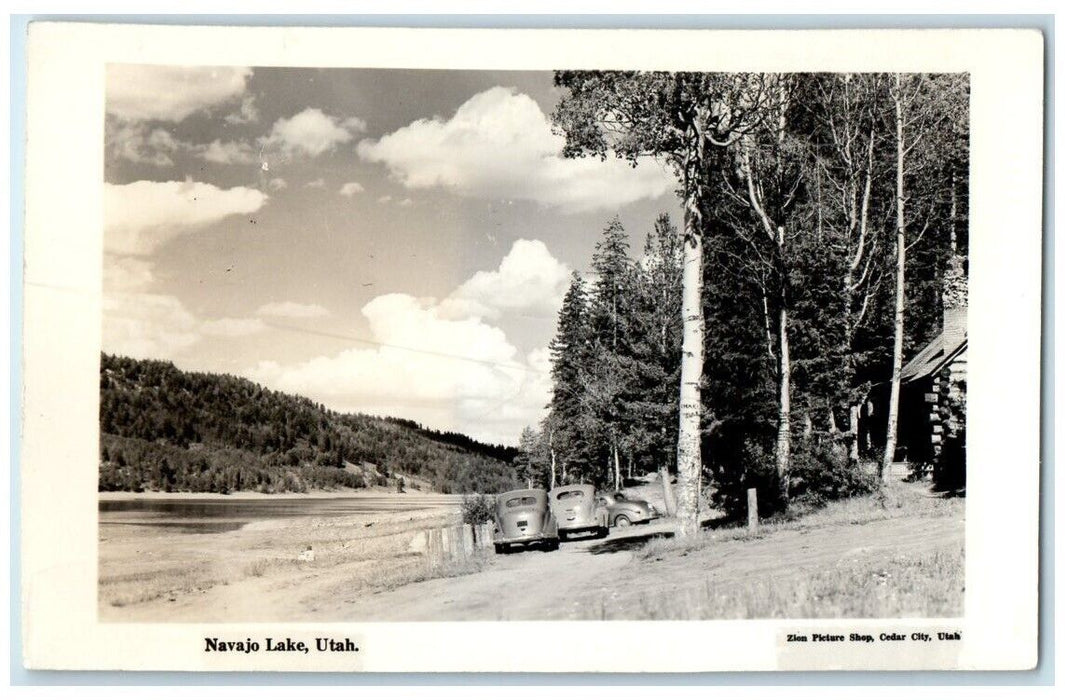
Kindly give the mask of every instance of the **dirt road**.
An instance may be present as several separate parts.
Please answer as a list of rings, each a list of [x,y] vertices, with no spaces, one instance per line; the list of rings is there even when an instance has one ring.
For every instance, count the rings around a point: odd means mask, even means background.
[[[609,539],[564,543],[557,552],[529,551],[498,557],[489,570],[468,576],[421,582],[323,610],[325,619],[401,621],[426,620],[550,620],[622,618],[637,614],[647,599],[696,586],[724,586],[739,581],[791,576],[862,562],[887,563],[894,557],[938,550],[959,550],[964,542],[964,519],[939,517],[923,518],[908,517],[856,525],[831,526],[809,531],[780,531],[755,540],[728,540],[693,554],[636,561],[633,553],[662,528],[640,526],[614,533]]]
[[[605,540],[585,540],[564,542],[558,551],[548,552],[537,550],[519,551],[494,557],[489,569],[480,573],[454,578],[432,580],[406,586],[393,591],[374,594],[350,604],[338,605],[328,611],[327,619],[399,621],[426,620],[507,620],[578,619],[582,617],[579,599],[588,592],[610,584],[632,561],[633,556],[629,546],[618,546],[626,542],[635,546],[663,528],[644,526],[629,528],[626,535],[615,535]]]

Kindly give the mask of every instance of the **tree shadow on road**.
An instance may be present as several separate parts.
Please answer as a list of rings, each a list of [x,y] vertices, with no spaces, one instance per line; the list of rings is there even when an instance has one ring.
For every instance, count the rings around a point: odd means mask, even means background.
[[[738,518],[729,516],[720,516],[700,521],[700,528],[706,530],[706,529],[713,530],[740,526],[741,522]]]
[[[675,533],[667,531],[659,531],[647,533],[636,533],[608,540],[588,547],[591,554],[605,554],[628,551],[633,551],[640,548],[652,539],[659,538],[672,538]]]

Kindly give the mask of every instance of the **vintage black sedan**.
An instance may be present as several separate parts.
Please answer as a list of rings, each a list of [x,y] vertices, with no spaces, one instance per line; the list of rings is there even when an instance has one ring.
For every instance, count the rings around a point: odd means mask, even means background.
[[[558,550],[559,542],[558,522],[549,507],[547,491],[541,489],[528,489],[503,493],[496,498],[495,528],[493,538],[495,553],[504,553],[517,546],[529,547],[538,546],[547,551]]]
[[[587,484],[575,484],[555,488],[548,493],[550,508],[558,523],[560,539],[565,539],[573,535],[583,534],[604,537],[608,531],[607,510],[603,507],[598,505],[594,486]]]
[[[600,507],[606,507],[608,522],[611,527],[626,527],[633,524],[645,523],[660,516],[657,510],[645,500],[631,499],[621,492],[601,492],[596,499]]]

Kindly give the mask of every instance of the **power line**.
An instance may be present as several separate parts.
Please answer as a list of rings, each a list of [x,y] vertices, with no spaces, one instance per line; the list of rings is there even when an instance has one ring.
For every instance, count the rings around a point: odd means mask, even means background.
[[[546,376],[546,373],[526,366],[481,359],[467,356],[394,344],[386,343],[366,338],[345,334],[325,331],[321,331],[268,321],[264,321],[264,325],[276,329],[316,336],[354,342],[377,347],[401,350],[426,355],[467,362],[498,368],[508,369]]]

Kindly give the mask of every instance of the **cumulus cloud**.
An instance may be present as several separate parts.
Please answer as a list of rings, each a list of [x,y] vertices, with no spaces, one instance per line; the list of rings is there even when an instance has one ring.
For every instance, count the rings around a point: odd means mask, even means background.
[[[147,125],[139,123],[114,124],[109,123],[106,129],[106,144],[111,156],[137,163],[151,164],[160,167],[168,167],[173,165],[172,156],[179,151],[188,147],[188,145],[176,139],[167,130],[160,128],[150,129]]]
[[[323,188],[325,185],[325,181],[323,178],[319,178],[308,182],[303,185],[307,188]]]
[[[257,190],[243,187],[222,189],[210,184],[190,181],[182,182],[161,182],[140,181],[123,185],[104,184],[104,248],[109,252],[121,255],[147,255],[172,238],[217,222],[231,215],[252,213],[259,210],[267,200],[267,195]]]
[[[493,318],[504,312],[513,312],[552,316],[557,313],[568,286],[571,272],[570,268],[553,257],[542,241],[521,239],[516,241],[495,271],[479,271],[457,288],[441,305],[443,313],[454,315],[476,315]]]
[[[317,108],[308,108],[290,118],[279,119],[274,125],[264,141],[266,148],[277,149],[286,156],[298,154],[314,157],[333,149],[338,145],[352,141],[354,133],[362,131],[365,127],[364,123],[357,119],[342,120],[326,114]]]
[[[569,268],[554,259],[541,241],[517,241],[495,270],[478,272],[441,301],[400,294],[377,296],[360,310],[370,327],[374,347],[354,347],[332,356],[322,356],[289,366],[266,360],[246,371],[250,377],[279,389],[305,395],[339,409],[408,417],[438,428],[457,430],[488,441],[514,443],[523,426],[538,423],[550,395],[550,355],[545,347],[523,355],[507,338],[505,332],[488,321],[504,312],[556,313],[569,276]]]
[[[343,410],[405,416],[433,426],[461,431],[484,440],[513,443],[523,425],[537,422],[550,395],[549,371],[543,363],[543,351],[523,357],[500,330],[476,318],[450,319],[442,317],[432,302],[401,294],[391,294],[375,298],[361,309],[379,346],[372,348],[352,348],[331,357],[322,356],[288,367],[267,360],[247,371],[252,378],[279,389],[303,394]]]
[[[176,297],[156,294],[115,292],[104,294],[102,306],[103,335],[102,346],[105,351],[140,358],[170,357],[195,344],[200,338],[200,322]]]
[[[250,164],[257,162],[257,154],[251,145],[242,141],[233,141],[225,142],[217,139],[209,144],[196,147],[197,154],[205,160],[209,162],[221,164]]]
[[[317,304],[306,304],[289,301],[282,302],[271,302],[263,305],[256,311],[256,315],[289,318],[308,318],[329,316],[329,311],[324,307]]]
[[[341,125],[346,129],[353,134],[365,132],[367,127],[366,123],[363,119],[356,117],[348,117],[341,122]]]
[[[150,128],[144,122],[109,122],[106,129],[106,144],[111,157],[138,163],[152,164],[158,167],[169,167],[174,165],[173,157],[178,154],[188,154],[216,164],[250,164],[257,162],[257,154],[252,146],[244,141],[224,141],[217,139],[208,144],[196,144],[175,138],[169,131],[161,128]]]
[[[253,74],[250,68],[232,67],[157,66],[146,65],[110,64],[107,69],[106,82],[106,112],[123,121],[138,121],[155,120],[178,122],[192,114],[235,99],[244,93],[247,79]]]
[[[101,345],[105,351],[140,358],[171,358],[194,346],[206,337],[233,338],[252,335],[265,331],[269,327],[259,318],[240,318],[202,319],[187,309],[176,296],[110,289],[106,287],[102,307],[103,336]]]
[[[147,289],[155,280],[153,263],[143,258],[105,253],[103,268],[103,288],[110,292],[129,292]]]
[[[287,181],[282,178],[279,177],[271,179],[268,183],[268,186],[275,191],[279,191],[287,188]]]
[[[565,139],[553,133],[548,119],[534,100],[509,88],[495,87],[471,97],[448,121],[441,118],[421,119],[377,140],[365,139],[356,147],[363,160],[385,164],[393,178],[410,189],[443,188],[465,196],[505,199],[522,199],[560,207],[568,211],[586,211],[616,207],[642,199],[659,197],[676,187],[670,175],[652,160],[635,167],[619,159],[565,159],[560,156]]]
[[[340,194],[346,197],[351,197],[356,194],[364,191],[364,187],[358,182],[349,182],[342,185],[339,191]]]
[[[259,118],[259,113],[255,103],[255,99],[253,95],[246,95],[243,99],[239,110],[224,117],[224,123],[232,125],[238,125],[257,122]]]

